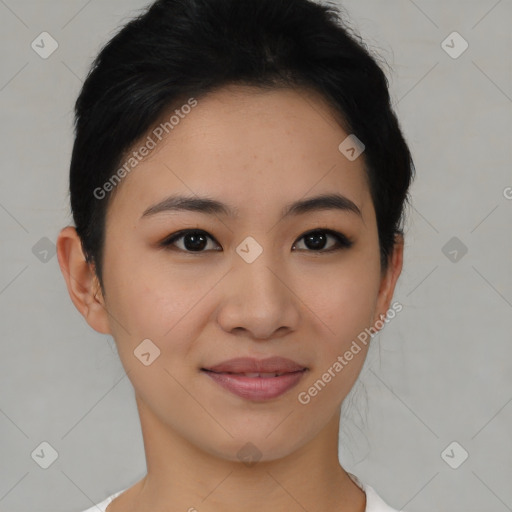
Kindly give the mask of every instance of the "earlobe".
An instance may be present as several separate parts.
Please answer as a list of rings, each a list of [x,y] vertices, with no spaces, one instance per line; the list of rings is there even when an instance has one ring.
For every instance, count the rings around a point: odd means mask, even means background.
[[[374,319],[374,325],[383,315],[385,316],[389,308],[393,296],[397,281],[401,272],[403,264],[403,260],[404,240],[402,234],[396,234],[392,253],[389,258],[388,267],[384,275],[382,276],[377,303],[376,311],[376,315]]]
[[[65,280],[70,297],[75,306],[91,327],[100,333],[111,334],[108,319],[108,315],[97,277],[92,264],[87,262],[84,255],[80,239],[74,227],[68,226],[59,233],[57,244],[57,254],[60,267]]]

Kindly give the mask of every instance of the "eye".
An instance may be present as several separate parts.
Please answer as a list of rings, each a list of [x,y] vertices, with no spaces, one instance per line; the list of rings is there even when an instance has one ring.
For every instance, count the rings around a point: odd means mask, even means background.
[[[311,249],[315,252],[330,252],[346,248],[350,248],[353,244],[353,242],[343,234],[333,230],[327,229],[317,229],[303,235],[299,240],[304,239],[307,248]],[[325,250],[326,241],[328,237],[331,237],[335,239],[334,245]],[[296,248],[296,243],[292,246]]]
[[[216,241],[204,231],[200,230],[184,230],[173,234],[162,242],[161,245],[167,248],[171,249],[176,241],[183,239],[184,243],[184,247],[178,247],[179,250],[186,252],[207,252],[203,250],[207,245],[207,239]],[[218,248],[213,250],[219,250]]]
[[[173,234],[160,243],[160,245],[169,249],[176,248],[184,252],[205,252],[208,245],[208,239],[214,242],[218,248],[209,250],[221,251],[220,246],[212,236],[202,230],[183,230]],[[316,229],[301,236],[298,240],[305,239],[306,248],[313,252],[329,252],[351,247],[354,243],[343,234],[333,230],[327,229]],[[334,244],[330,247],[326,249],[326,242],[330,236],[334,240]],[[181,247],[175,244],[183,239],[183,244]],[[292,249],[296,248],[297,242],[295,242]]]

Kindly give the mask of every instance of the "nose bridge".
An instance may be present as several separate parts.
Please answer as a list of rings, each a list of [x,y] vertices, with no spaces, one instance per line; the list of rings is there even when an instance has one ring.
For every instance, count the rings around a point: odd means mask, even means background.
[[[237,293],[244,292],[244,299],[250,301],[253,307],[257,307],[257,302],[261,303],[260,307],[264,309],[267,304],[269,308],[277,306],[286,298],[287,291],[282,282],[283,278],[284,268],[275,252],[270,248],[260,249],[256,246],[257,242],[250,240],[246,240],[236,249],[239,256],[239,261],[235,261],[233,271],[236,276],[236,281],[241,283]]]
[[[286,274],[285,266],[275,251],[264,249],[254,240],[245,240],[237,248],[218,320],[224,329],[229,331],[239,327],[251,332],[254,337],[263,338],[270,336],[280,327],[295,328],[299,315],[296,298],[292,291],[291,283],[287,283],[290,279]]]
[[[266,250],[256,260],[250,263],[243,261],[238,261],[233,271],[238,275],[238,279],[246,284],[243,288],[248,291],[251,291],[251,295],[267,301],[277,301],[284,292],[282,283],[283,275],[282,265],[278,264],[276,258],[272,255],[270,250]]]

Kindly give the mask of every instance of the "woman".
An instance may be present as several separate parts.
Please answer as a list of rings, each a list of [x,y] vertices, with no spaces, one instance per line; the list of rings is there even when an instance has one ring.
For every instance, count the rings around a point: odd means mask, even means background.
[[[98,56],[76,102],[76,134],[70,170],[71,206],[76,227],[64,227],[57,242],[59,262],[73,303],[95,331],[113,335],[123,365],[133,386],[141,423],[148,474],[131,488],[119,491],[91,509],[112,512],[177,511],[222,512],[238,510],[374,512],[393,511],[371,487],[343,469],[337,456],[341,406],[360,373],[372,337],[398,308],[391,301],[403,260],[403,211],[415,167],[390,103],[385,75],[372,56],[342,22],[336,9],[305,0],[159,0],[111,39]]]

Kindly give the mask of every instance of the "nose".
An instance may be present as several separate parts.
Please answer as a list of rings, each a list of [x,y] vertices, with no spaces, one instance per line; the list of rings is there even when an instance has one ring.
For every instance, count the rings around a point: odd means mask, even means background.
[[[301,320],[300,309],[301,301],[294,291],[294,283],[291,274],[284,269],[282,264],[276,264],[274,259],[270,259],[265,251],[254,262],[248,263],[241,259],[235,262],[232,269],[223,281],[221,303],[218,310],[217,321],[223,330],[230,333],[245,333],[247,337],[262,340],[279,337],[297,329]]]

